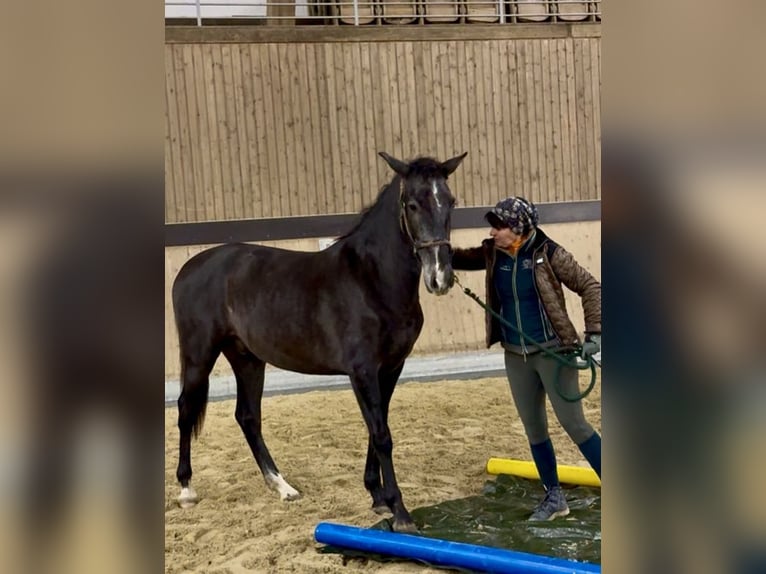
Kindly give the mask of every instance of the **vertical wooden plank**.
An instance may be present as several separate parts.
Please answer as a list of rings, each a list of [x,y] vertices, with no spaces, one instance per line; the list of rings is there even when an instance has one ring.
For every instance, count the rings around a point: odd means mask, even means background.
[[[296,108],[296,114],[299,128],[298,132],[299,140],[296,147],[300,156],[301,171],[298,175],[299,191],[301,199],[302,214],[316,214],[316,179],[313,153],[310,147],[313,135],[310,117],[309,87],[307,77],[307,60],[305,43],[296,43],[292,45],[294,49],[296,65],[295,72],[295,86],[298,98],[298,104]]]
[[[531,199],[534,195],[534,189],[532,179],[535,167],[532,163],[534,155],[531,151],[530,140],[530,131],[529,108],[530,104],[528,85],[531,81],[530,60],[525,39],[516,41],[517,49],[517,71],[519,106],[519,139],[523,196]]]
[[[348,152],[344,157],[346,177],[349,181],[349,193],[346,199],[348,211],[357,213],[362,207],[362,188],[361,165],[359,149],[360,145],[358,137],[358,125],[362,109],[357,107],[357,95],[359,90],[358,73],[354,68],[352,52],[354,48],[354,43],[344,43],[339,45],[340,62],[342,63],[342,77],[344,78],[345,92],[346,128],[345,139],[348,145]]]
[[[233,72],[232,51],[236,45],[224,44],[221,51],[223,76],[224,111],[226,120],[225,124],[226,130],[225,135],[229,150],[228,154],[227,163],[230,170],[229,209],[226,219],[243,219],[243,205],[242,195],[243,191],[242,174],[240,164],[238,132],[240,128],[236,111],[234,94],[236,90]]]
[[[600,120],[601,114],[601,38],[591,38],[592,48],[592,55],[594,60],[592,77],[593,105],[594,130],[595,148],[595,163],[596,191],[594,199],[601,199],[601,124]]]
[[[551,122],[551,158],[554,187],[549,194],[549,200],[559,202],[563,200],[565,187],[562,154],[562,141],[559,87],[557,49],[558,39],[552,39],[547,43],[548,65],[546,76],[550,99],[549,106]]]
[[[355,192],[355,199],[356,211],[359,211],[368,204],[367,199],[369,195],[371,166],[370,161],[370,144],[367,139],[366,116],[370,102],[365,99],[364,92],[365,75],[369,73],[362,65],[361,46],[357,42],[347,44],[346,72],[354,78],[354,88],[353,93],[355,113],[353,118],[355,149],[355,155],[357,163],[358,180]]]
[[[484,203],[482,196],[482,165],[484,153],[479,135],[478,118],[478,100],[476,96],[478,89],[477,84],[480,80],[476,74],[476,64],[474,51],[475,41],[463,42],[465,58],[464,64],[466,87],[471,86],[470,95],[467,95],[468,102],[467,109],[467,138],[470,142],[471,149],[474,150],[474,156],[469,168],[470,181],[469,185],[474,205],[480,205]]]
[[[249,47],[252,71],[256,135],[256,144],[258,152],[259,178],[260,188],[258,192],[261,209],[259,213],[259,217],[270,217],[274,215],[273,203],[277,187],[273,158],[275,153],[273,149],[273,119],[270,113],[272,107],[269,84],[269,72],[266,59],[267,49],[264,45],[251,44]]]
[[[492,41],[483,40],[477,43],[480,50],[480,71],[482,78],[481,82],[483,87],[483,105],[485,153],[484,153],[487,170],[484,175],[485,187],[482,192],[483,202],[487,204],[491,202],[492,190],[498,188],[498,164],[496,160],[496,146],[495,133],[500,120],[499,114],[495,110],[494,101],[492,57],[491,52],[497,48]]]
[[[223,44],[221,48],[221,70],[223,74],[223,110],[226,121],[226,138],[229,148],[229,155],[227,163],[230,171],[229,175],[232,187],[228,190],[229,196],[229,210],[226,219],[243,219],[242,211],[244,207],[242,199],[242,171],[239,164],[239,128],[234,101],[235,88],[231,53],[234,48],[232,44]]]
[[[580,126],[582,130],[581,136],[583,144],[581,160],[583,169],[584,193],[582,200],[591,197],[593,186],[592,159],[593,161],[593,133],[591,128],[593,119],[591,103],[590,84],[590,52],[588,48],[588,38],[584,38],[579,41],[580,49],[580,59],[581,68],[580,83],[582,92]]]
[[[488,206],[495,203],[494,198],[500,193],[511,195],[507,179],[507,172],[511,162],[506,163],[505,153],[510,150],[505,149],[504,135],[507,131],[508,122],[507,107],[503,103],[508,101],[507,80],[507,74],[502,69],[507,56],[506,43],[502,41],[487,42],[485,48],[485,57],[488,63],[488,77],[491,96],[490,113],[492,132],[491,144],[493,151],[490,157],[490,163],[494,166],[492,187],[488,191],[486,201]]]
[[[373,75],[374,89],[378,96],[376,104],[377,128],[376,132],[378,140],[381,144],[379,150],[394,156],[398,155],[394,143],[394,138],[392,130],[392,106],[390,96],[390,83],[393,81],[389,73],[388,60],[384,43],[373,43],[371,53],[378,66],[380,71],[379,75]],[[378,161],[378,175],[379,187],[391,179],[392,172],[385,162]]]
[[[350,164],[349,157],[350,153],[349,128],[348,91],[353,91],[353,86],[349,86],[344,72],[345,68],[344,59],[344,48],[342,44],[333,43],[333,67],[332,72],[335,85],[339,142],[338,155],[339,176],[336,180],[336,195],[336,205],[345,213],[355,212],[353,195],[354,189],[352,171],[354,167]]]
[[[578,128],[577,105],[576,100],[574,43],[572,38],[567,38],[565,41],[567,100],[569,123],[569,145],[568,147],[571,167],[572,195],[571,201],[578,200],[581,196],[582,187],[579,173],[578,144],[577,136]]]
[[[372,78],[373,70],[370,58],[370,43],[359,43],[360,55],[362,94],[364,104],[364,125],[365,135],[364,139],[367,159],[367,170],[365,174],[365,187],[362,198],[363,205],[371,205],[377,196],[378,189],[381,184],[378,177],[379,168],[383,161],[377,154],[379,143],[377,136],[375,123],[376,101]]]
[[[244,121],[243,131],[246,135],[246,159],[249,186],[246,196],[247,201],[245,210],[249,217],[258,218],[263,217],[263,208],[261,196],[263,190],[260,180],[261,174],[257,141],[258,135],[255,107],[256,98],[253,77],[253,68],[250,45],[246,44],[240,44],[239,49],[242,83],[243,113]]]
[[[187,151],[186,164],[192,183],[190,191],[194,207],[199,217],[202,221],[207,218],[201,180],[199,151],[200,141],[198,125],[198,111],[194,78],[194,65],[191,45],[184,45],[182,49],[183,73],[186,97],[186,120],[188,131],[188,140],[189,146]]]
[[[554,133],[552,113],[552,103],[553,97],[551,91],[549,74],[551,65],[549,51],[549,39],[542,39],[537,42],[540,50],[539,56],[540,80],[540,92],[538,97],[541,103],[543,122],[542,126],[544,147],[543,173],[545,174],[545,184],[541,201],[548,202],[553,202],[559,185],[557,180],[558,174],[556,167],[554,148]]]
[[[587,124],[585,106],[585,95],[584,91],[585,87],[583,67],[582,39],[574,39],[574,68],[575,90],[575,100],[577,135],[577,177],[579,182],[577,200],[580,200],[588,196],[587,150]]]
[[[284,135],[283,144],[280,155],[280,178],[286,182],[286,187],[283,205],[283,216],[294,216],[299,214],[300,205],[296,165],[297,157],[294,108],[292,95],[294,91],[293,80],[293,71],[290,67],[288,56],[290,44],[280,43],[277,47],[277,58],[278,80],[281,91],[281,97],[275,101],[280,110],[281,126]]]
[[[325,55],[326,47],[319,43],[309,45],[314,53],[317,84],[317,100],[314,108],[318,110],[317,120],[321,137],[321,147],[314,152],[319,154],[319,161],[322,167],[323,181],[321,192],[318,197],[319,207],[320,212],[326,214],[331,213],[334,190],[333,168],[329,92],[329,85]]]
[[[175,208],[174,187],[172,163],[172,150],[170,130],[169,107],[167,88],[167,82],[166,82],[164,114],[165,125],[164,136],[164,163],[163,161],[165,189],[164,200],[164,220],[166,224],[172,222],[175,214]]]
[[[598,196],[600,165],[600,151],[598,142],[599,136],[599,120],[598,116],[599,108],[598,101],[600,92],[594,79],[597,74],[596,38],[588,38],[586,42],[588,57],[588,100],[587,104],[589,109],[590,117],[589,127],[590,131],[590,161],[591,187],[589,195],[589,199],[594,199]]]
[[[464,200],[463,205],[468,207],[477,205],[474,200],[470,183],[470,166],[475,162],[476,150],[471,147],[469,137],[467,133],[468,114],[467,105],[467,92],[462,72],[465,66],[465,58],[463,53],[461,67],[461,54],[462,42],[452,41],[448,43],[447,60],[448,82],[450,89],[452,106],[451,123],[453,140],[456,154],[469,150],[469,155],[456,173],[459,186]]]
[[[451,70],[453,83],[458,86],[460,105],[460,125],[459,136],[464,146],[472,152],[473,156],[471,161],[461,167],[464,178],[464,192],[472,206],[481,204],[481,200],[477,198],[476,187],[474,183],[476,179],[476,173],[479,160],[477,156],[481,153],[477,146],[475,135],[472,128],[475,122],[475,112],[473,108],[473,104],[469,104],[468,85],[473,86],[474,76],[473,71],[470,66],[470,57],[465,42],[457,42],[457,51],[456,67]]]
[[[449,62],[449,42],[434,42],[431,47],[431,60],[432,72],[431,81],[435,98],[438,102],[433,111],[434,117],[434,123],[437,152],[442,161],[459,154],[466,150],[457,149],[452,128],[452,122],[456,111],[453,107],[452,98],[452,87],[450,81],[448,62]],[[457,199],[458,206],[465,206],[465,198],[460,181],[459,172],[464,168],[460,167],[450,179],[450,188]]]
[[[442,58],[440,54],[440,41],[430,43],[417,43],[416,48],[421,55],[421,64],[415,63],[416,67],[415,79],[422,81],[422,87],[416,86],[417,94],[424,93],[426,104],[419,112],[422,116],[418,124],[418,137],[420,145],[439,160],[444,161],[453,156],[452,142],[447,140],[447,131],[445,127],[445,117],[449,111],[450,103],[444,99],[447,88],[441,80],[442,74]]]
[[[242,52],[247,50],[247,44],[233,44],[231,53],[233,86],[237,136],[238,156],[241,178],[241,188],[240,192],[242,203],[241,210],[242,218],[249,219],[254,217],[253,202],[254,186],[252,182],[251,167],[251,160],[252,154],[250,144],[252,136],[252,112],[246,101],[245,93],[247,84],[243,62]]]
[[[507,42],[508,52],[508,80],[509,118],[511,122],[509,126],[508,135],[511,141],[510,147],[512,158],[512,185],[509,189],[508,195],[525,195],[524,180],[524,172],[526,168],[522,152],[523,146],[521,135],[521,124],[522,120],[520,95],[521,91],[519,78],[520,74],[519,67],[519,41],[511,40]]]
[[[168,222],[174,223],[187,221],[186,207],[183,192],[184,184],[181,161],[180,138],[179,127],[180,121],[177,103],[178,101],[175,78],[174,54],[175,46],[171,45],[165,45],[165,77],[166,83],[165,88],[168,131],[167,136],[170,153],[166,156],[165,161],[169,166],[169,170],[172,175],[172,183],[169,187],[166,180],[166,201],[169,207]]]
[[[197,210],[191,162],[192,146],[188,119],[189,111],[187,99],[185,69],[183,57],[183,46],[179,46],[174,52],[174,72],[176,80],[176,91],[179,120],[179,148],[181,161],[180,165],[182,172],[186,221],[199,221],[202,215]]]
[[[429,132],[429,125],[434,126],[433,119],[434,110],[437,105],[435,99],[430,56],[432,42],[420,42],[411,44],[413,59],[413,92],[416,96],[411,104],[415,114],[415,129],[419,143],[420,153],[428,153],[438,157],[434,141]],[[430,122],[428,116],[431,112]]]
[[[202,70],[202,79],[205,89],[206,125],[206,131],[208,139],[208,153],[210,157],[210,166],[211,172],[210,176],[211,188],[206,192],[210,197],[210,204],[214,219],[223,219],[225,215],[223,197],[223,183],[217,113],[216,88],[214,78],[214,63],[212,55],[213,48],[212,44],[205,44],[201,46]]]
[[[397,51],[398,60],[404,67],[402,71],[402,80],[400,84],[400,100],[403,104],[406,112],[401,119],[402,123],[403,135],[406,140],[411,155],[435,155],[433,150],[423,149],[419,140],[417,126],[417,115],[416,102],[419,96],[415,86],[415,63],[414,52],[417,42],[403,42],[398,44]],[[433,100],[431,99],[428,105],[433,108]],[[423,72],[421,67],[419,71],[422,78]],[[401,93],[404,87],[404,95]]]
[[[490,191],[495,185],[492,176],[493,163],[488,160],[493,151],[490,141],[490,131],[489,126],[492,115],[487,113],[489,96],[487,88],[488,82],[491,82],[491,71],[487,69],[483,47],[485,43],[484,41],[472,41],[471,46],[476,85],[475,86],[476,132],[477,136],[479,167],[478,176],[474,184],[478,186],[477,191],[483,205],[489,204]]]
[[[402,106],[399,94],[398,85],[402,80],[402,75],[399,70],[396,52],[397,42],[387,43],[384,49],[388,64],[388,68],[390,75],[390,82],[387,87],[391,104],[391,108],[389,112],[391,120],[391,128],[393,139],[394,156],[406,161],[411,158],[412,150],[405,149],[402,134],[402,123],[401,118]]]
[[[313,189],[310,198],[310,213],[315,214],[322,213],[325,182],[322,148],[322,128],[319,107],[320,89],[317,77],[317,67],[316,54],[317,44],[303,44],[304,74],[304,80],[306,84],[306,93],[308,100],[305,102],[309,134],[309,139],[306,143],[308,149],[306,151],[310,167],[312,180],[310,184]]]
[[[223,208],[220,213],[220,219],[230,219],[234,211],[233,200],[233,192],[234,184],[232,180],[231,155],[228,133],[229,128],[226,107],[226,88],[224,80],[222,48],[217,44],[211,45],[212,51],[213,73],[212,84],[215,91],[216,113],[216,126],[222,182],[222,204]]]
[[[563,171],[563,180],[562,201],[571,201],[574,196],[572,173],[571,150],[571,126],[569,114],[568,82],[567,78],[568,70],[566,47],[567,39],[556,39],[556,47],[557,75],[559,99],[559,115],[561,123],[561,151]]]
[[[210,138],[208,122],[208,105],[204,79],[205,73],[205,63],[201,45],[197,44],[191,46],[194,74],[194,87],[197,106],[195,119],[198,129],[198,162],[201,178],[199,184],[203,202],[205,219],[209,219],[215,216],[215,206],[212,179],[212,164],[210,150]]]
[[[304,187],[303,193],[305,204],[305,213],[313,215],[318,214],[317,188],[321,181],[318,167],[315,161],[315,148],[320,144],[316,141],[318,137],[312,115],[312,91],[316,89],[309,77],[310,71],[314,68],[313,53],[313,46],[308,46],[304,43],[296,45],[297,52],[298,80],[300,100],[300,114],[302,129],[302,152],[305,163],[305,177],[302,183]]]
[[[274,216],[289,216],[290,211],[289,198],[290,189],[287,171],[285,122],[284,111],[284,102],[285,96],[281,83],[281,72],[279,48],[276,44],[268,44],[269,85],[271,93],[271,111],[273,119],[273,140],[271,145],[275,148],[275,161],[276,181],[277,185],[271,193],[278,193],[279,202],[273,201]]]
[[[284,50],[284,55],[281,61],[287,63],[287,69],[283,69],[282,76],[288,97],[284,101],[287,108],[285,113],[288,148],[287,164],[290,175],[290,194],[291,216],[306,215],[308,203],[305,196],[307,192],[306,175],[306,161],[304,149],[304,135],[301,111],[301,95],[302,88],[299,76],[298,48],[296,43],[281,44]]]
[[[538,97],[539,67],[535,52],[538,44],[537,40],[525,40],[527,60],[526,93],[528,100],[527,104],[528,116],[528,140],[530,159],[532,189],[531,200],[536,202],[540,200],[542,193],[543,185],[542,174],[543,170],[542,159],[543,151],[538,133],[539,126],[543,125],[542,118],[539,117],[538,110],[539,106]]]
[[[332,185],[328,187],[327,206],[327,213],[342,213],[344,204],[337,203],[338,195],[344,193],[341,186],[342,174],[339,157],[340,153],[340,140],[338,114],[338,99],[336,95],[336,79],[334,57],[334,49],[331,43],[326,43],[324,47],[326,84],[328,91],[327,104],[330,145],[327,151],[331,163]]]

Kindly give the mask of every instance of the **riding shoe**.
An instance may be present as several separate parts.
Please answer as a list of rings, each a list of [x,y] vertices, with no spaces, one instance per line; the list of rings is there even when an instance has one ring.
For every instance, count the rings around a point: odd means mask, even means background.
[[[568,515],[570,511],[563,492],[560,486],[554,486],[547,490],[545,497],[537,507],[529,519],[531,521],[548,521],[560,517]]]

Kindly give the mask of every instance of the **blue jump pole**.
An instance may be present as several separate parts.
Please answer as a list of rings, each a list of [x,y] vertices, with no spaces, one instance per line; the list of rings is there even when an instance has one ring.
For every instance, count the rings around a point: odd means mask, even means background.
[[[319,523],[315,529],[315,538],[317,542],[332,545],[337,547],[377,553],[419,560],[435,565],[461,567],[485,572],[501,574],[572,574],[601,573],[600,565],[514,551],[424,537],[329,523]]]

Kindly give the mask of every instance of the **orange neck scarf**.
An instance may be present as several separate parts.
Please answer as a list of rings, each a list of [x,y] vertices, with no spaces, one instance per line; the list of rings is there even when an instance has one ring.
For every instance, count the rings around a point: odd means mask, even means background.
[[[511,254],[515,256],[528,238],[528,236],[520,237],[511,244],[507,249]]]

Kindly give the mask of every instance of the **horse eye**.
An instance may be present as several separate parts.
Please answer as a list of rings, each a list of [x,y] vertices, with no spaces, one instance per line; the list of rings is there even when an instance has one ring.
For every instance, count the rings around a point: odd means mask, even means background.
[[[411,210],[409,211],[417,211],[417,204],[413,202],[411,203],[409,203],[407,207]]]

